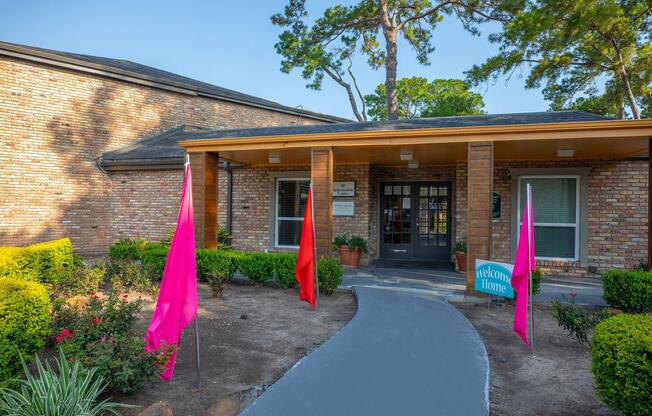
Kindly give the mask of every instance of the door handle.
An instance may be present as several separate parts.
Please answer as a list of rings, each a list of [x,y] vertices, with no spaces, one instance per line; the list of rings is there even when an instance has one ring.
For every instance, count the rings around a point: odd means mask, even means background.
[[[405,249],[392,249],[392,252],[397,253],[405,253],[408,251]]]

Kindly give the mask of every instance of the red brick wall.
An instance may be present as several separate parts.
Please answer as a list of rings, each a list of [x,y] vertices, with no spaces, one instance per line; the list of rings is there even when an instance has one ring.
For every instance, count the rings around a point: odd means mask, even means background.
[[[314,123],[310,119],[222,101],[190,96],[73,71],[2,57],[0,61],[0,245],[20,245],[67,236],[72,238],[74,246],[85,254],[105,254],[108,244],[132,226],[142,235],[157,235],[161,232],[150,229],[147,224],[167,226],[177,218],[166,211],[161,214],[159,202],[151,199],[152,192],[159,198],[177,197],[179,186],[162,188],[170,184],[169,172],[104,175],[96,166],[95,159],[107,151],[116,149],[181,124],[182,115],[184,123],[212,128],[229,128]],[[142,180],[148,174],[153,184],[166,184],[153,191]],[[110,215],[118,210],[124,213],[116,219]],[[134,190],[138,190],[129,196],[122,192]],[[115,191],[110,188],[116,183],[120,186]],[[154,221],[151,216],[163,216]]]

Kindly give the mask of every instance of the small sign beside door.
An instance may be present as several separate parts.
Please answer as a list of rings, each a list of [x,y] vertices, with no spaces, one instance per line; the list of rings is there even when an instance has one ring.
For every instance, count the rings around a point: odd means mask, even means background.
[[[475,290],[509,298],[514,298],[514,291],[511,285],[511,277],[514,265],[510,264],[476,259],[475,276]]]
[[[355,197],[355,181],[335,181],[333,184],[333,197]]]
[[[332,216],[355,216],[355,201],[333,201],[332,206]]]

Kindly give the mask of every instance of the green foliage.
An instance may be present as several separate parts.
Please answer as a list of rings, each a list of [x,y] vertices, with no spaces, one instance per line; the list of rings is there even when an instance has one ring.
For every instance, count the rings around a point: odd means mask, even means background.
[[[606,302],[612,306],[619,308],[627,312],[652,312],[652,272],[646,271],[630,271],[612,270],[602,274],[603,284],[603,295]]]
[[[543,276],[542,272],[538,267],[533,274],[532,272],[532,292],[533,296],[534,296],[540,293],[540,287]]]
[[[430,82],[426,78],[420,77],[398,79],[396,87],[398,103],[399,118],[412,118],[483,114],[484,101],[480,94],[470,91],[469,86],[465,81],[456,79],[436,79]],[[373,93],[364,97],[368,110],[369,116],[374,120],[382,120],[387,119],[387,100],[385,84],[379,84]]]
[[[296,277],[297,253],[277,253],[271,255],[273,279],[280,288],[289,288],[296,287],[298,284]]]
[[[76,258],[74,267],[72,271],[67,273],[62,274],[56,287],[56,291],[62,293],[67,293],[73,295],[81,295],[92,291],[96,291],[105,278],[107,270],[105,265],[100,262],[91,267],[86,266],[81,260]]]
[[[31,245],[26,247],[0,247],[0,277],[10,277],[36,281],[51,284],[56,284],[64,273],[72,272],[74,262],[72,244],[68,238],[63,239]]]
[[[226,282],[232,278],[236,270],[236,264],[234,252],[229,251],[201,249],[196,251],[197,263],[197,273],[199,278],[208,282],[211,287],[212,291],[214,297],[221,297]]]
[[[142,389],[143,385],[154,376],[160,363],[160,354],[144,352],[145,345],[142,335],[133,333],[136,316],[142,306],[141,301],[128,302],[126,294],[122,295],[114,291],[109,291],[105,298],[93,293],[86,308],[70,304],[63,299],[56,299],[54,310],[55,320],[54,325],[55,339],[59,347],[67,356],[78,360],[87,367],[97,367],[98,374],[102,375],[109,383],[108,391],[132,394]]]
[[[25,379],[21,381],[19,390],[12,390],[6,389],[0,390],[0,414],[10,416],[100,416],[110,413],[117,415],[121,414],[116,410],[122,407],[133,407],[124,404],[114,403],[102,398],[106,386],[102,377],[95,368],[86,369],[77,361],[72,363],[60,352],[57,362],[57,370],[52,369],[49,363],[43,364],[40,359],[36,360],[36,376],[32,375],[21,356]]]
[[[235,258],[237,268],[243,275],[247,277],[253,282],[257,284],[261,284],[264,282],[273,278],[273,262],[271,258],[272,254],[270,253],[254,252],[240,252]]]
[[[140,260],[146,250],[152,246],[163,246],[166,244],[158,243],[153,243],[143,239],[138,239],[128,238],[116,242],[109,247],[109,256],[111,260],[128,260],[133,261]]]
[[[454,248],[453,247],[453,252],[457,252],[466,253],[467,251],[467,241],[466,237],[465,237],[457,241],[456,242]]]
[[[360,236],[346,232],[336,236],[333,242],[333,246],[337,249],[342,246],[346,246],[349,250],[354,251],[358,249],[364,253],[368,253],[368,246],[366,240]]]
[[[114,289],[120,291],[136,290],[142,292],[151,291],[154,284],[152,280],[145,271],[143,266],[132,262],[118,261],[111,262],[111,272],[110,281]]]
[[[620,314],[612,317],[599,324],[596,328],[592,343],[592,369],[595,379],[597,395],[613,410],[621,411],[625,416],[642,416],[652,414],[652,316]]]
[[[323,257],[319,259],[318,266],[319,292],[327,295],[331,295],[337,287],[341,284],[343,272],[343,268],[337,259]]]
[[[0,278],[0,381],[15,376],[19,370],[19,354],[30,356],[44,347],[44,339],[50,332],[50,324],[51,320],[50,311],[51,306],[49,293],[43,285],[36,282],[10,278]]]
[[[169,246],[161,244],[149,244],[143,251],[140,259],[145,273],[149,279],[155,282],[161,281],[169,250]]]
[[[521,67],[529,68],[529,74],[526,80],[526,88],[538,88],[545,83],[544,96],[553,102],[553,108],[574,108],[581,107],[609,114],[624,115],[624,105],[628,106],[632,116],[638,119],[639,106],[649,104],[652,75],[652,47],[649,27],[652,11],[647,0],[538,0],[522,3],[524,7],[503,25],[501,32],[490,36],[490,41],[500,44],[500,52],[481,65],[477,65],[467,72],[468,79],[473,85],[504,75],[510,75]],[[574,98],[579,95],[585,97],[581,100]]]
[[[218,230],[217,235],[217,239],[218,245],[220,249],[226,249],[224,248],[230,247],[232,236],[225,227],[219,227]]]
[[[608,318],[610,314],[603,310],[594,310],[578,306],[575,301],[576,293],[571,293],[571,300],[570,304],[564,304],[558,301],[554,301],[553,304],[555,311],[554,315],[558,322],[559,326],[568,331],[571,336],[581,343],[589,343],[588,339],[591,332],[600,322]]]

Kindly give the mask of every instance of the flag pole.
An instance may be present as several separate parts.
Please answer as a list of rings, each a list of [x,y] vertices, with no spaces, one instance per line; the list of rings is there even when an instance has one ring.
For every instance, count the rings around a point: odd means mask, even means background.
[[[317,310],[319,303],[319,287],[318,268],[318,264],[319,260],[317,256],[316,238],[315,231],[315,224],[314,201],[313,184],[311,179],[310,186],[311,213],[312,215],[312,225],[314,253],[314,264],[315,272],[314,270],[315,280],[316,302],[315,310]]]
[[[534,354],[534,316],[533,299],[532,274],[531,270],[532,266],[531,262],[532,256],[531,249],[532,245],[531,242],[533,237],[532,234],[532,228],[530,224],[534,224],[533,218],[531,194],[532,193],[531,184],[527,183],[527,198],[528,220],[529,224],[527,226],[528,234],[528,283],[529,295],[530,317],[530,323],[531,331],[530,340],[531,354]]]
[[[200,348],[199,343],[198,324],[197,322],[198,312],[193,320],[194,324],[195,346],[196,359],[197,381],[196,379],[197,384],[197,388],[200,388],[201,373],[200,364],[201,364],[200,359]],[[185,174],[187,174],[187,169],[190,165],[189,153],[186,153],[185,162]]]

